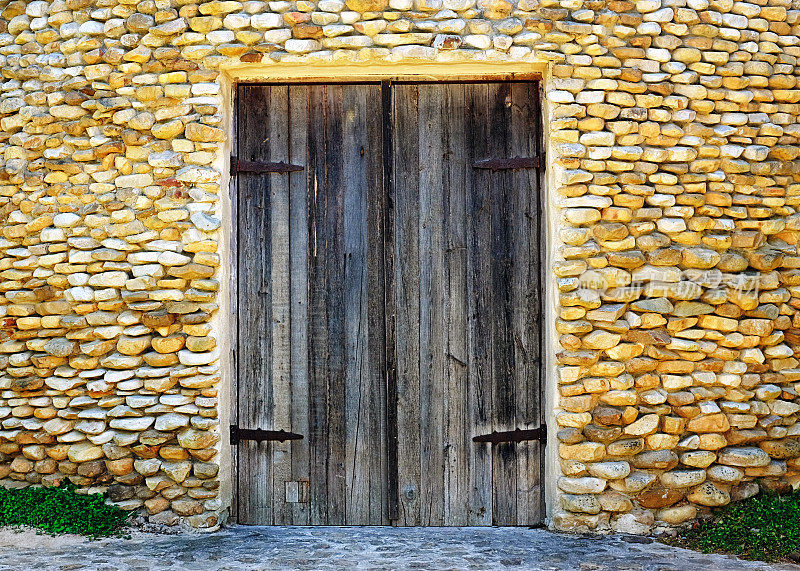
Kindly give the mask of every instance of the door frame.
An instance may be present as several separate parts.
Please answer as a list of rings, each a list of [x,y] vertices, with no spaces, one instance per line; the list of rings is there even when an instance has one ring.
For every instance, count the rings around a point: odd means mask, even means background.
[[[219,273],[220,309],[212,319],[212,330],[217,331],[221,365],[218,404],[220,427],[219,457],[221,490],[219,500],[220,505],[235,522],[238,471],[235,452],[230,444],[228,427],[237,401],[236,364],[236,343],[238,294],[236,280],[238,247],[237,224],[238,212],[236,178],[229,173],[229,156],[236,156],[236,87],[240,84],[328,84],[389,82],[400,83],[484,83],[494,81],[538,81],[541,94],[552,79],[546,78],[547,64],[517,63],[467,63],[392,65],[360,67],[301,67],[285,64],[261,65],[241,65],[224,69],[219,78],[223,99],[222,126],[230,135],[223,144],[223,150],[216,159],[215,166],[220,174],[220,193],[221,226],[219,230],[219,251],[221,258]],[[558,187],[557,174],[551,165],[545,165],[539,197],[540,264],[542,291],[541,311],[544,322],[541,331],[540,387],[541,413],[540,423],[555,427],[555,414],[558,404],[556,361],[557,341],[555,326],[558,304],[558,291],[553,273],[547,270],[555,259],[558,240],[551,238],[560,226],[559,210],[550,190]],[[543,489],[541,496],[544,523],[551,527],[557,494],[556,482],[560,472],[555,430],[549,430],[546,445],[541,447],[540,475]],[[543,150],[550,156],[555,156],[547,127],[552,116],[553,107],[543,95],[541,100]]]

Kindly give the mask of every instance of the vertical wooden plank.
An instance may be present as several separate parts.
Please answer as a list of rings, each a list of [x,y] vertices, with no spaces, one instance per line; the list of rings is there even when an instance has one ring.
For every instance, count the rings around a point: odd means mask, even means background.
[[[394,237],[396,325],[397,387],[397,415],[400,437],[398,441],[398,477],[400,508],[398,524],[408,526],[420,525],[420,441],[419,422],[420,400],[420,331],[419,308],[420,281],[419,244],[419,159],[418,91],[416,85],[396,85],[394,89],[392,105],[393,112],[392,123],[394,155],[393,159],[394,197]]]
[[[512,381],[514,385],[514,426],[522,428],[535,428],[529,424],[528,411],[529,399],[527,390],[530,382],[535,384],[528,357],[530,324],[530,314],[528,310],[531,272],[537,269],[532,263],[530,247],[530,224],[527,218],[530,214],[527,198],[530,193],[530,179],[534,170],[523,169],[511,173],[512,182],[509,197],[511,216],[509,220],[511,237],[510,258],[511,289],[510,294],[511,312],[511,324],[513,361],[515,365]],[[528,148],[529,134],[527,84],[518,83],[510,85],[512,105],[508,137],[509,156],[533,156],[534,149]],[[521,525],[529,522],[529,497],[530,493],[528,467],[530,453],[535,443],[522,442],[516,446],[515,469],[516,482],[512,482],[515,489],[516,518],[514,524]]]
[[[394,184],[394,132],[392,126],[392,94],[393,88],[390,82],[386,81],[381,84],[381,91],[383,143],[383,172],[384,196],[382,245],[384,282],[384,291],[383,310],[384,314],[385,386],[385,418],[387,496],[388,519],[392,522],[398,521],[400,516],[399,501],[398,434],[398,395],[397,372],[396,337],[397,309],[394,238],[395,195]]]
[[[309,257],[308,275],[309,289],[308,361],[309,377],[309,503],[309,517],[311,525],[323,525],[328,523],[328,465],[329,459],[328,374],[330,356],[328,336],[328,295],[326,265],[328,242],[326,218],[327,196],[325,153],[326,149],[327,126],[326,119],[327,114],[326,87],[314,85],[308,87],[307,158]]]
[[[370,454],[371,465],[367,522],[372,525],[389,523],[388,514],[388,432],[386,423],[387,411],[386,377],[387,371],[386,357],[385,272],[384,250],[386,197],[385,190],[382,93],[381,85],[376,84],[363,87],[362,93],[366,124],[365,154],[366,208],[366,267],[368,296],[366,306],[367,347],[366,370],[369,388],[365,393],[368,439],[364,453]]]
[[[370,465],[366,466],[367,474],[361,471],[365,466],[357,461],[364,444],[364,434],[359,430],[362,426],[362,389],[364,385],[363,368],[366,331],[362,330],[362,315],[365,311],[366,292],[364,283],[366,266],[364,256],[366,232],[364,169],[359,154],[359,148],[365,136],[365,123],[357,89],[347,85],[342,87],[342,144],[339,150],[342,162],[343,186],[338,190],[343,193],[344,203],[342,227],[344,244],[343,288],[344,366],[345,393],[343,402],[345,426],[344,434],[346,498],[344,524],[363,518],[364,505],[368,500],[368,472]]]
[[[291,455],[292,480],[309,485],[309,380],[308,357],[308,212],[308,188],[306,171],[289,174],[290,196],[290,313],[291,341],[290,345],[291,363],[291,424],[293,431],[304,435],[305,439],[292,442]],[[290,158],[292,163],[305,166],[307,162],[308,101],[309,91],[306,86],[296,85],[289,87],[289,102]],[[310,522],[308,501],[299,501],[290,505],[293,525],[306,525]],[[307,499],[298,494],[298,500]]]
[[[526,169],[513,172],[512,232],[513,237],[512,297],[514,345],[516,367],[514,381],[516,388],[516,425],[522,428],[535,428],[540,425],[539,368],[539,329],[540,325],[539,300],[540,277],[537,198],[538,169]],[[510,152],[512,156],[537,156],[538,122],[539,111],[536,97],[538,84],[528,82],[512,84],[512,113],[510,131]],[[531,525],[539,523],[541,517],[540,508],[541,484],[539,466],[540,442],[530,441],[517,446],[517,525]]]
[[[289,174],[269,174],[271,198],[271,257],[272,317],[270,325],[272,332],[272,354],[271,373],[273,398],[272,429],[294,431],[291,422],[291,389],[290,378],[291,366],[290,343],[290,263],[289,251],[290,223]],[[273,86],[269,88],[269,123],[266,127],[269,133],[269,160],[276,162],[289,162],[289,106],[287,86]],[[291,457],[292,441],[272,442],[272,501],[273,525],[283,525],[291,523],[291,513],[286,503],[286,483],[291,481]]]
[[[445,223],[445,270],[444,283],[446,303],[445,343],[446,365],[443,396],[444,416],[444,525],[466,525],[469,521],[469,461],[472,445],[472,427],[466,414],[468,398],[468,365],[467,340],[465,199],[471,167],[467,157],[465,85],[449,85],[442,102],[442,142],[443,152],[442,183]]]
[[[512,233],[513,215],[511,211],[512,171],[505,170],[490,173],[491,213],[491,279],[494,310],[491,317],[492,367],[494,390],[493,416],[496,430],[513,430],[516,426],[516,368],[512,322],[514,309],[512,303]],[[516,494],[517,443],[499,443],[493,449],[493,524],[498,525],[517,525]],[[512,101],[510,83],[489,83],[489,93],[489,156],[503,157],[510,156],[509,135]]]
[[[343,525],[346,521],[346,443],[347,429],[345,416],[347,387],[345,314],[346,310],[345,285],[344,202],[345,194],[345,176],[342,159],[344,114],[342,97],[343,85],[331,85],[324,88],[326,93],[324,100],[326,132],[325,143],[325,182],[323,191],[325,203],[325,242],[322,249],[325,260],[325,286],[328,303],[327,312],[328,346],[329,359],[326,383],[329,426],[328,449],[328,512],[327,525]]]
[[[371,474],[378,468],[371,463],[375,454],[370,412],[371,380],[369,375],[368,350],[367,302],[370,293],[367,278],[367,212],[368,191],[366,165],[366,102],[367,86],[347,85],[342,87],[342,144],[341,148],[344,202],[343,220],[344,260],[343,274],[344,282],[343,294],[345,349],[345,400],[342,404],[345,411],[345,469],[347,493],[345,509],[345,523],[363,523],[369,521]]]
[[[242,389],[239,393],[239,421],[242,428],[264,428],[272,425],[273,397],[271,379],[272,370],[271,317],[272,299],[270,266],[271,262],[270,177],[266,175],[244,175],[239,177],[240,233],[240,249],[238,273],[239,305],[239,376]],[[239,512],[242,523],[267,524],[272,522],[271,482],[272,476],[269,448],[270,444],[246,441],[239,443],[240,478]],[[265,103],[269,95],[267,88],[260,86],[250,86],[242,89],[240,124],[240,156],[252,160],[268,160],[271,145],[267,128],[270,124],[269,108]]]
[[[418,87],[419,133],[418,137],[419,157],[419,313],[419,411],[420,435],[420,525],[442,525],[444,521],[444,489],[443,394],[445,374],[444,295],[443,189],[442,170],[444,156],[442,146],[442,105],[445,92],[451,87],[446,84],[426,84]]]
[[[482,170],[473,170],[466,198],[467,278],[469,395],[469,416],[475,434],[483,434],[493,431],[492,412],[493,386],[490,318],[494,310],[492,303],[489,241],[482,235],[491,225],[491,209],[488,173]],[[473,444],[470,450],[470,525],[492,525],[492,452],[490,444]],[[488,98],[489,90],[485,84],[470,84],[465,87],[467,93],[468,137],[468,149],[469,163],[488,157],[487,141],[489,134]]]

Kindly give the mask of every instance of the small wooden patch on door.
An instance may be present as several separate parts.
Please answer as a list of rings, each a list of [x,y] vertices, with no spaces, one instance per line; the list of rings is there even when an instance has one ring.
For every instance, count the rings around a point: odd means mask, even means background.
[[[285,501],[288,503],[308,503],[309,497],[309,481],[287,481],[285,484]]]

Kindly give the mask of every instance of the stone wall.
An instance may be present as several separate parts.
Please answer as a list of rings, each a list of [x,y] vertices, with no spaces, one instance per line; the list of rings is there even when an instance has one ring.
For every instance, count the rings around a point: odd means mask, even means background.
[[[559,244],[555,271],[560,302],[555,323],[560,346],[548,382],[558,386],[559,496],[548,499],[557,528],[648,532],[654,525],[683,523],[710,508],[756,492],[756,478],[775,488],[797,482],[800,471],[796,349],[800,351],[800,258],[796,246],[800,232],[800,133],[796,62],[800,54],[800,1],[772,0],[749,3],[726,0],[518,0],[326,0],[312,1],[55,0],[0,2],[0,210],[3,219],[0,266],[0,477],[11,482],[53,485],[67,478],[88,489],[105,489],[126,509],[142,509],[157,521],[211,527],[225,515],[219,472],[231,458],[219,440],[224,364],[216,340],[228,335],[218,314],[228,286],[219,276],[229,255],[218,246],[231,221],[221,215],[223,147],[227,138],[223,78],[249,66],[269,78],[270,66],[307,65],[385,65],[459,62],[527,64],[546,73],[550,198],[559,215],[549,241]]]

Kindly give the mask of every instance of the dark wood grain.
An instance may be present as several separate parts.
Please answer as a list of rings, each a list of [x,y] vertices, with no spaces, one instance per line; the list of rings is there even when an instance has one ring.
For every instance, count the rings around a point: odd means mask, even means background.
[[[392,87],[390,82],[386,81],[381,83],[381,110],[383,146],[383,185],[384,191],[382,216],[384,223],[382,236],[383,250],[384,297],[383,304],[384,320],[385,382],[385,416],[387,499],[388,518],[392,523],[400,519],[399,478],[398,390],[396,343],[397,318],[394,237],[394,207],[395,201],[394,182],[394,153],[392,119]]]
[[[325,150],[326,126],[320,115],[324,116],[325,86],[308,86],[307,183],[309,240],[308,290],[308,339],[309,411],[310,517],[311,525],[325,525],[328,520],[328,441],[329,437],[327,375],[329,359],[327,312],[325,252],[326,245],[325,196],[316,190],[325,187],[326,168],[325,161]]]
[[[238,207],[241,215],[239,241],[238,287],[239,365],[238,378],[240,384],[238,414],[239,423],[244,428],[272,428],[274,401],[272,386],[272,338],[271,334],[272,306],[271,261],[272,256],[271,183],[269,176],[248,176],[239,178]],[[239,518],[243,523],[269,523],[273,521],[271,443],[246,441],[238,446],[239,471],[245,477],[238,496]],[[270,120],[268,101],[270,88],[258,86],[240,87],[239,152],[250,160],[268,160],[271,149],[269,128]]]
[[[511,323],[514,310],[512,303],[513,274],[512,269],[512,233],[514,218],[511,208],[512,195],[522,190],[513,186],[511,171],[498,171],[489,173],[491,204],[490,240],[491,246],[490,264],[491,282],[490,304],[492,308],[490,324],[492,353],[493,401],[492,417],[495,430],[513,430],[516,425],[516,364],[514,360],[514,341]],[[502,443],[493,446],[493,523],[504,522],[516,524],[517,444]],[[512,100],[510,84],[488,84],[488,156],[509,157]]]
[[[491,300],[490,242],[486,234],[491,228],[490,171],[473,170],[466,198],[467,283],[468,343],[468,402],[473,434],[491,432],[494,428],[492,416],[493,400],[491,333],[490,324],[493,310]],[[492,450],[489,444],[474,444],[471,449],[469,481],[471,493],[469,516],[469,525],[491,525],[493,521],[492,512]],[[488,154],[488,126],[489,90],[487,85],[470,85],[467,90],[465,115],[469,117],[468,146],[471,161]]]
[[[408,526],[422,525],[420,499],[421,458],[420,409],[420,317],[419,305],[420,285],[419,230],[419,165],[420,157],[419,140],[418,85],[399,85],[394,87],[392,106],[393,111],[392,124],[394,154],[393,161],[394,233],[392,237],[395,263],[395,297],[393,301],[396,317],[397,395],[398,449],[398,474],[400,505],[398,524]]]
[[[294,525],[308,525],[310,521],[310,506],[307,492],[310,480],[309,437],[310,428],[309,417],[308,318],[308,259],[309,253],[307,172],[297,172],[289,175],[290,210],[289,233],[290,268],[291,386],[291,425],[295,431],[306,436],[303,441],[294,443],[291,450],[292,481],[297,483],[299,501],[290,503],[291,520]],[[290,158],[303,166],[307,163],[308,111],[308,89],[304,86],[289,86],[289,104]]]
[[[418,86],[418,99],[419,129],[418,135],[419,157],[419,256],[420,276],[419,316],[420,324],[419,367],[420,476],[420,518],[424,525],[443,525],[445,500],[444,487],[444,392],[446,385],[444,354],[447,344],[445,329],[444,235],[444,193],[443,164],[447,161],[442,146],[443,123],[448,120],[443,118],[442,102],[448,86],[432,84]]]
[[[349,86],[342,87],[343,106],[342,128],[343,136],[344,243],[345,253],[343,304],[345,315],[346,364],[346,393],[345,397],[346,425],[345,435],[347,496],[346,501],[346,522],[386,523],[385,496],[385,443],[383,425],[385,397],[383,393],[383,277],[380,265],[382,248],[380,203],[383,192],[379,86]]]
[[[445,388],[443,394],[444,465],[443,484],[444,507],[443,522],[469,522],[469,461],[473,446],[469,441],[472,431],[472,422],[468,410],[469,397],[468,384],[466,261],[466,196],[471,180],[467,144],[466,85],[453,85],[444,91],[442,102],[442,143],[443,153],[442,179],[444,234],[444,257],[445,269],[444,284],[446,304],[445,311]]]
[[[362,145],[365,176],[365,204],[362,210],[366,216],[364,227],[365,232],[366,262],[364,281],[367,293],[364,307],[367,330],[366,339],[365,367],[366,383],[360,390],[365,421],[359,429],[365,433],[364,446],[360,452],[361,457],[368,457],[370,469],[367,476],[369,486],[367,494],[368,502],[367,521],[384,524],[389,524],[388,459],[387,401],[386,384],[387,366],[386,362],[385,271],[384,228],[387,203],[384,167],[385,163],[384,153],[381,85],[376,85],[360,91],[365,115],[365,139]]]
[[[541,324],[540,304],[543,296],[539,294],[541,273],[538,206],[540,169],[513,172],[513,185],[522,191],[515,193],[512,206],[513,216],[513,270],[512,291],[514,346],[516,369],[516,426],[523,429],[537,429],[541,424],[540,332]],[[510,154],[529,156],[541,156],[541,122],[537,84],[520,83],[512,85],[512,110],[510,136]],[[523,524],[530,521],[539,521],[543,517],[541,479],[541,442],[534,440],[517,445],[517,521]]]
[[[272,430],[293,431],[291,412],[290,299],[290,203],[288,174],[265,175],[270,179],[271,259],[270,276],[272,296],[271,320],[272,358],[270,375],[273,395]],[[267,103],[269,110],[269,121],[267,128],[269,135],[270,161],[284,161],[290,160],[288,86],[271,86]],[[291,508],[286,501],[287,482],[292,482],[291,465],[292,441],[272,442],[272,500],[273,522],[278,525],[284,525],[292,522]]]
[[[346,482],[346,521],[368,519],[371,463],[371,455],[362,453],[371,443],[368,399],[371,392],[367,351],[368,327],[366,322],[368,290],[367,277],[367,238],[366,137],[366,107],[362,91],[356,86],[342,86],[342,143],[341,150],[343,166],[343,238],[344,242],[343,295],[345,350],[345,400],[344,404],[346,428],[344,434]]]
[[[317,188],[318,197],[323,209],[320,222],[324,228],[318,250],[324,265],[324,288],[326,299],[326,320],[329,361],[325,377],[317,381],[327,387],[327,415],[329,424],[328,445],[328,498],[328,525],[343,525],[346,520],[346,402],[347,388],[345,322],[346,301],[345,294],[345,274],[346,256],[344,238],[345,172],[342,158],[343,130],[342,85],[325,86],[323,116],[319,118],[325,125],[324,154],[325,171],[322,186]]]

